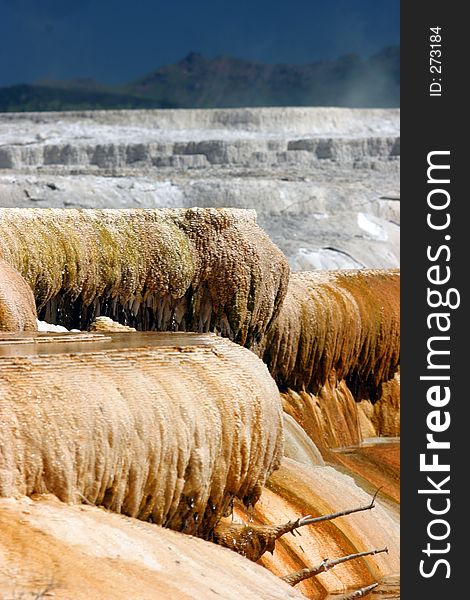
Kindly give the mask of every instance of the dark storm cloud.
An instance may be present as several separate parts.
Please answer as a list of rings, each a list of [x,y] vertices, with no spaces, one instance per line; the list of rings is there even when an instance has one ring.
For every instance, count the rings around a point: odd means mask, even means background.
[[[348,53],[371,54],[385,46],[399,43],[399,0],[380,2],[368,0],[294,0],[279,2],[272,0],[241,0],[230,2],[218,0],[98,0],[0,0],[0,85],[35,81],[45,78],[68,79],[80,77],[91,77],[104,82],[121,82],[136,78],[165,64],[176,62],[193,50],[210,57],[226,55],[271,63],[307,63]]]
[[[10,10],[23,15],[28,14],[29,16],[54,19],[72,15],[82,10],[86,5],[90,4],[90,0],[4,0],[0,5],[3,4]]]

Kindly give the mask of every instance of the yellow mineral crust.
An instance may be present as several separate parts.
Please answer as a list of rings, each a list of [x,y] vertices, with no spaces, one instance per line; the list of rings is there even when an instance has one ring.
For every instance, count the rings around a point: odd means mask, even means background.
[[[32,289],[41,319],[84,330],[96,316],[103,315],[143,330],[215,331],[241,344],[253,346],[260,342],[271,321],[276,317],[286,292],[289,275],[287,259],[258,226],[255,211],[230,209],[13,209],[0,209],[0,256],[20,272]]]
[[[42,343],[37,353],[18,352],[16,356],[0,356],[0,496],[7,497],[51,493],[64,502],[97,504],[113,511],[207,538],[221,517],[228,512],[234,496],[248,505],[256,501],[267,478],[278,466],[283,451],[282,410],[278,390],[264,363],[247,349],[214,335],[176,334],[139,334],[150,337],[147,345],[102,351],[89,349],[91,342],[84,342],[77,352],[47,351],[47,343]],[[150,339],[163,336],[158,346],[152,345]]]
[[[323,387],[315,394],[305,391],[296,391],[289,389],[281,394],[284,410],[299,423],[308,436],[318,447],[326,448],[342,447],[360,443],[361,439],[359,404],[354,399],[344,380],[337,382],[333,373]],[[367,400],[368,405],[373,409],[373,405]]]
[[[326,271],[294,273],[290,279],[287,295],[278,318],[271,329],[265,343],[264,358],[274,378],[283,389],[304,390],[316,393],[333,377],[338,383],[344,379],[356,400],[367,399],[374,401],[380,397],[382,383],[393,378],[399,364],[400,341],[399,320],[399,272],[379,270],[352,270],[348,271]]]
[[[36,308],[33,295],[30,288],[17,270],[0,258],[0,331],[37,331]]]

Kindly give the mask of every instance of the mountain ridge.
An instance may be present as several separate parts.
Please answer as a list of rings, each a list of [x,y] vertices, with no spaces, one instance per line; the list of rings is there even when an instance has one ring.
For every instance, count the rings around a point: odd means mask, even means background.
[[[132,81],[118,85],[105,85],[90,79],[82,79],[67,81],[41,81],[35,84],[24,84],[0,88],[0,112],[137,108],[225,108],[271,106],[327,106],[377,108],[393,108],[399,106],[400,64],[400,51],[398,46],[390,46],[367,58],[353,54],[307,64],[266,64],[245,59],[223,56],[207,58],[196,52],[191,52],[177,63],[163,66]]]

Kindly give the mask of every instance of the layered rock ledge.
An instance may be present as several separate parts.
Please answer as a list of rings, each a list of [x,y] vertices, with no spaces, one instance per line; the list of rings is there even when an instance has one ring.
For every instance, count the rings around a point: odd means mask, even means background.
[[[248,350],[214,335],[140,334],[137,340],[130,334],[109,334],[111,338],[97,334],[81,342],[80,335],[21,337],[6,339],[8,354],[3,357],[0,345],[0,498],[51,493],[66,502],[101,505],[113,511],[207,538],[236,497],[248,505],[255,503],[268,476],[279,464],[283,451],[282,409],[277,388],[264,363]]]
[[[0,114],[0,206],[21,207],[129,208],[214,207],[256,208],[260,224],[286,255],[295,270],[346,268],[395,268],[399,266],[399,153],[399,110],[318,108],[259,108],[255,109],[123,111]]]

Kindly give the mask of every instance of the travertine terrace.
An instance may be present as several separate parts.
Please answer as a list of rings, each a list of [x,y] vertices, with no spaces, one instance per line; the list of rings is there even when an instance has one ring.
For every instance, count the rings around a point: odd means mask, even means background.
[[[329,594],[346,593],[399,573],[398,444],[357,446],[364,438],[399,435],[399,110],[281,109],[127,111],[0,115],[0,330],[0,376],[0,590],[8,594],[53,594],[58,598],[166,598],[204,600],[214,597],[266,599],[306,597],[317,600]],[[293,573],[348,555],[354,559],[290,588]],[[302,527],[302,536],[279,535]],[[301,518],[307,515],[321,519],[315,525]],[[331,522],[322,515],[339,512]],[[256,559],[275,575],[253,563]]]
[[[64,504],[49,496],[44,496],[34,502],[26,498],[18,500],[0,498],[0,546],[2,553],[0,573],[0,588],[2,597],[49,598],[64,600],[128,600],[169,599],[173,600],[218,599],[239,600],[241,596],[250,600],[301,600],[304,596],[264,568],[229,550],[203,540],[86,505],[77,506]]]
[[[279,315],[269,332],[264,345],[263,357],[281,390],[285,410],[297,420],[318,445],[330,447],[346,446],[360,442],[361,438],[380,434],[399,435],[399,382],[397,374],[400,356],[400,279],[398,270],[347,270],[293,273],[290,278],[288,292]]]
[[[65,502],[86,502],[188,533],[210,538],[212,530],[236,496],[247,505],[255,503],[268,476],[279,464],[282,454],[282,410],[277,388],[262,361],[247,349],[216,336],[167,334],[140,336],[137,348],[126,348],[127,337],[108,340],[99,334],[82,342],[76,335],[72,353],[67,345],[67,335],[48,341],[48,337],[11,339],[10,346],[16,346],[15,357],[0,356],[1,380],[0,389],[0,497],[51,493]]]
[[[400,153],[399,110],[320,108],[257,108],[253,109],[116,111],[6,114],[0,115],[0,206],[10,207],[123,208],[210,207],[256,208],[260,225],[285,254],[294,270],[346,268],[395,268],[399,266],[399,159]]]
[[[235,209],[5,209],[0,209],[0,256],[22,275],[33,291],[41,319],[70,328],[87,328],[97,316],[104,315],[141,330],[214,332],[250,348],[263,358],[281,390],[285,408],[321,446],[339,446],[354,443],[377,432],[398,435],[399,387],[394,379],[399,366],[399,271],[386,270],[355,270],[290,273],[286,259],[256,223],[255,212]]]
[[[288,293],[279,316],[269,334],[264,355],[270,371],[281,386],[318,392],[326,383],[331,373],[335,373],[338,381],[344,379],[357,398],[367,398],[377,400],[382,382],[390,380],[398,367],[400,350],[399,341],[399,272],[395,271],[346,270],[340,271],[293,273],[290,279]]]
[[[254,211],[227,209],[130,209],[126,210],[0,209],[0,255],[22,274],[33,290],[40,315],[48,322],[58,322],[67,327],[85,329],[97,315],[105,315],[145,330],[216,331],[239,343],[249,345],[260,341],[279,310],[287,289],[289,270],[286,258],[257,225]]]

